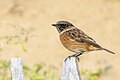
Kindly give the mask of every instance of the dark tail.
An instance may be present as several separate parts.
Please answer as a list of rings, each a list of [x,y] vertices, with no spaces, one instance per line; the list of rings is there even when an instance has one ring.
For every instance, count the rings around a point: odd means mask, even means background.
[[[103,48],[101,49],[104,50],[110,53],[115,54],[115,53],[107,49]]]

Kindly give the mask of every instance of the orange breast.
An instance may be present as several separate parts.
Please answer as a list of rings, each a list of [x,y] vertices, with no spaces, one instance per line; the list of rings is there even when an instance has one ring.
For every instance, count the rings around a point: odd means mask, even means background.
[[[91,51],[90,48],[91,45],[85,44],[87,43],[77,42],[72,39],[67,35],[65,34],[67,33],[63,33],[60,35],[60,39],[63,45],[69,50],[73,52],[76,52],[77,53],[81,51]]]

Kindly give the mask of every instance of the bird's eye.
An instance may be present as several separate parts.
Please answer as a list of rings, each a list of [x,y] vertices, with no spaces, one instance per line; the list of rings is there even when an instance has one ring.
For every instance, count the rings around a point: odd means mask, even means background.
[[[67,24],[64,24],[64,26],[67,26]]]
[[[62,27],[67,27],[69,25],[65,24],[61,24]]]
[[[60,26],[66,26],[66,24],[60,24]]]

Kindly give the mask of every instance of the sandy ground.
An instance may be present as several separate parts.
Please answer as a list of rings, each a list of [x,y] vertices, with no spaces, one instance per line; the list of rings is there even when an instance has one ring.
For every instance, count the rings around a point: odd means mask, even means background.
[[[20,45],[10,45],[4,46],[4,50],[0,52],[1,58],[0,56],[1,59],[10,60],[10,58],[15,57],[16,55],[23,58],[23,62],[29,65],[32,65],[38,63],[45,63],[46,65],[50,65],[54,66],[58,69],[59,73],[57,74],[61,75],[62,63],[63,59],[72,54],[73,53],[64,48],[60,42],[59,38],[59,34],[55,28],[51,26],[52,23],[56,23],[59,20],[67,20],[71,22],[80,29],[82,30],[94,39],[102,46],[109,49],[110,49],[117,53],[114,55],[108,53],[104,51],[91,52],[91,53],[81,56],[80,59],[79,66],[80,64],[80,69],[93,69],[106,65],[112,65],[112,69],[99,80],[119,80],[120,72],[120,57],[119,53],[120,49],[120,1],[118,0],[65,0],[0,0],[0,36],[7,35],[12,35],[17,34],[17,30],[13,30],[11,26],[15,26],[24,28],[29,31],[33,34],[35,35],[35,37],[31,37],[27,43],[25,45],[27,52],[25,52],[21,49]]]

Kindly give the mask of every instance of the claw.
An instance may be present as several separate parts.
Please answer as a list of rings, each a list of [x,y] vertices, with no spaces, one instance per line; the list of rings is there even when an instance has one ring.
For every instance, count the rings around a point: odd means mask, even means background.
[[[73,55],[72,56],[68,56],[67,59],[66,57],[64,61],[66,61],[68,58],[75,57],[77,62],[81,61],[80,60],[79,57],[77,57]]]
[[[80,61],[79,57],[76,57],[76,62],[79,62]]]
[[[64,62],[65,61],[72,56],[68,56],[67,58],[65,58]]]
[[[78,53],[74,54],[70,56],[69,56],[64,60],[65,62],[68,58],[75,57],[77,62],[81,61],[80,60],[78,56],[82,55],[84,53]]]

